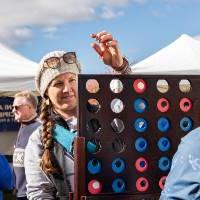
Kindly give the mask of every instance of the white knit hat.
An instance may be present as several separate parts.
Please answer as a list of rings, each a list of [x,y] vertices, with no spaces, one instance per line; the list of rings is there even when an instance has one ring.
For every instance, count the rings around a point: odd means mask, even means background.
[[[69,72],[76,74],[79,74],[81,71],[80,64],[77,59],[77,61],[76,63],[70,64],[64,62],[63,59],[60,60],[61,66],[60,66],[56,68],[47,68],[43,67],[44,63],[45,60],[51,57],[61,57],[67,52],[61,51],[54,51],[45,55],[41,60],[39,65],[39,69],[36,74],[35,79],[36,88],[42,97],[44,97],[44,95],[51,81],[57,77],[59,75],[64,73]]]

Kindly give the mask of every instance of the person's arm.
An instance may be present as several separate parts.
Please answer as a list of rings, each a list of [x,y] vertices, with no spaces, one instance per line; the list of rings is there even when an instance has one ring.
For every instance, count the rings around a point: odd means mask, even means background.
[[[200,199],[200,186],[199,188],[200,182],[200,147],[199,143],[200,139],[200,129],[196,129],[193,131],[188,135],[184,138],[179,146],[177,151],[173,158],[172,165],[171,169],[167,177],[165,184],[164,189],[161,194],[160,199],[161,200],[173,200],[178,199],[191,200],[195,200]]]
[[[56,194],[56,190],[53,184],[50,180],[42,170],[40,166],[41,157],[43,152],[42,150],[42,146],[40,138],[39,130],[37,129],[31,136],[25,150],[25,161],[24,159],[25,170],[27,182],[27,196],[29,200],[42,200],[46,199],[48,200],[52,199],[56,199],[55,194]]]
[[[128,60],[124,57],[122,55],[119,48],[118,41],[115,39],[113,37],[109,32],[103,31],[102,32],[96,33],[91,35],[92,38],[96,39],[97,42],[92,43],[91,45],[93,48],[97,53],[104,63],[112,68],[112,71],[110,72],[117,74],[131,74],[131,68],[130,68]]]

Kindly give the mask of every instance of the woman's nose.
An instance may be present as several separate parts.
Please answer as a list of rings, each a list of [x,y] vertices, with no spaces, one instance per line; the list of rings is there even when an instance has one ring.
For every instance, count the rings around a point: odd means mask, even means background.
[[[69,83],[66,83],[64,86],[63,92],[69,92],[71,89],[71,87]]]

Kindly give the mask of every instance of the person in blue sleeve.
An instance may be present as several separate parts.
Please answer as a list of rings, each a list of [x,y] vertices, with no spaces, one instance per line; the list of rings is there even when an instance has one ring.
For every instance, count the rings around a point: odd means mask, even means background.
[[[165,185],[160,197],[160,200],[199,200],[200,198],[200,142],[200,127],[195,129],[189,133],[184,137],[181,139],[181,143],[179,144],[178,149],[173,158],[171,168],[166,180]]]
[[[12,170],[5,156],[0,154],[0,199],[3,199],[3,190],[12,190],[14,187],[14,179]]]

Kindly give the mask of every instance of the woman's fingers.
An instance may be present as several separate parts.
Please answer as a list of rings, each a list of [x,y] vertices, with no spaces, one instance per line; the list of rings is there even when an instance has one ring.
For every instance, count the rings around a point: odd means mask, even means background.
[[[97,43],[92,43],[91,45],[92,47],[97,53],[100,57],[103,55],[103,52],[100,47]]]
[[[118,43],[118,41],[117,40],[114,40],[106,42],[106,46],[111,47],[115,47],[113,48],[117,47]]]
[[[100,43],[105,43],[109,41],[112,41],[113,40],[113,36],[109,33],[106,31],[102,31],[98,33],[94,33],[89,36],[93,38],[94,38]]]

